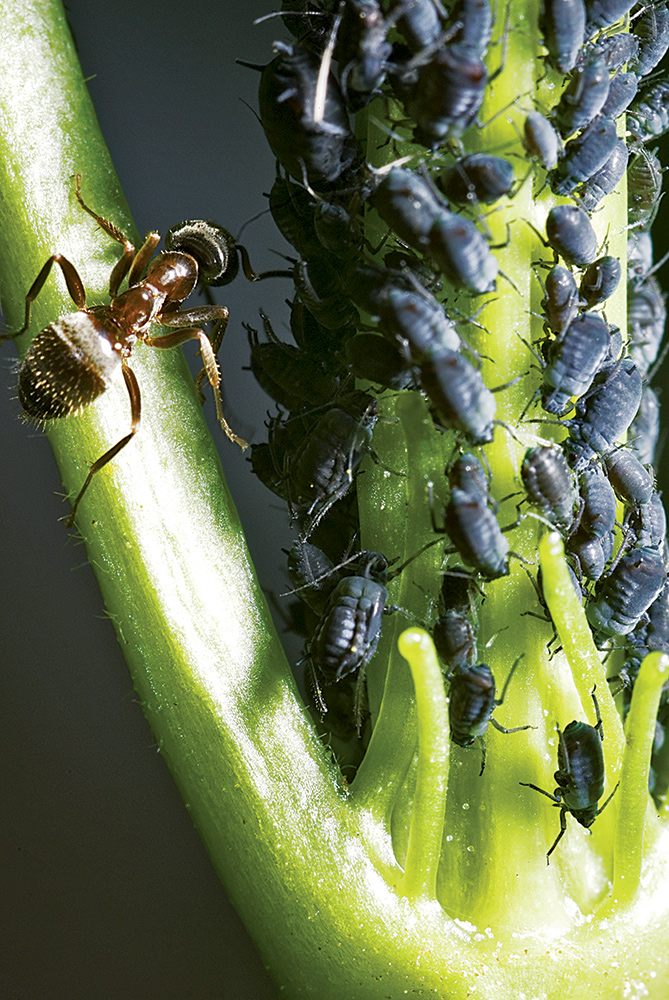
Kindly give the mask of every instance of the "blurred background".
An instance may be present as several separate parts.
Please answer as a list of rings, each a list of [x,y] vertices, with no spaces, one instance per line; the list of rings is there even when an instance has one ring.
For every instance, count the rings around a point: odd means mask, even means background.
[[[276,999],[278,995],[215,874],[135,700],[130,679],[81,545],[58,521],[68,512],[46,438],[19,420],[13,347],[4,344],[0,356],[0,453],[4,458],[0,495],[0,640],[3,651],[0,677],[2,708],[0,786],[4,814],[0,832],[2,936],[5,953],[0,969],[0,996],[9,1000],[105,1000]],[[160,0],[107,0],[102,4],[71,0],[66,7],[99,120],[140,233],[166,230],[184,218],[212,217],[234,232],[264,208],[276,168],[253,109],[257,106],[258,75],[234,61],[268,62],[273,37],[287,37],[279,20],[253,27],[253,19],[273,10],[272,0]],[[242,321],[258,326],[258,307],[268,312],[279,335],[286,329],[289,281],[274,280],[252,285],[240,278],[215,296],[229,307],[231,318],[222,352],[227,418],[243,437],[262,440],[267,401],[248,372],[248,344]],[[284,588],[279,547],[292,541],[286,514],[250,473],[250,466],[216,429],[230,488],[237,501],[261,583],[275,594]],[[251,224],[242,236],[257,271],[282,266],[272,250],[289,252],[268,214]],[[657,258],[668,248],[669,204],[652,227]],[[660,388],[669,367],[653,383]]]

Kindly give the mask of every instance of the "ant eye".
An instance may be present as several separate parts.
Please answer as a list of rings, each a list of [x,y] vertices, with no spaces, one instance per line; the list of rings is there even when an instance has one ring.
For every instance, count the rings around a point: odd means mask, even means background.
[[[218,286],[231,282],[237,275],[239,268],[239,260],[235,239],[229,231],[213,222],[204,220],[190,220],[178,224],[170,229],[165,237],[165,247],[167,251],[178,251],[190,254],[198,262],[200,279],[207,285]]]

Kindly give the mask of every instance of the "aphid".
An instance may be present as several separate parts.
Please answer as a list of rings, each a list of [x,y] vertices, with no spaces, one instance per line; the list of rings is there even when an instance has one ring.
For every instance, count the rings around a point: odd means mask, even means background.
[[[581,299],[585,308],[591,308],[604,302],[617,290],[622,274],[622,268],[619,260],[611,256],[604,256],[595,261],[587,268],[582,277],[579,289]]]
[[[563,92],[560,100],[553,113],[553,117],[557,124],[562,135],[566,136],[586,127],[602,110],[608,98],[611,83],[608,69],[604,56],[597,56],[577,66],[570,75],[569,83]]]
[[[662,167],[656,155],[640,145],[627,170],[628,188],[628,220],[630,225],[637,225],[644,228],[649,228],[654,220],[658,210],[662,185]]]
[[[411,52],[415,54],[427,49],[437,41],[443,32],[443,25],[442,18],[433,0],[413,0],[409,2],[405,0],[394,0],[390,5],[390,12],[396,19],[397,27],[405,39]]]
[[[660,426],[659,401],[655,392],[650,386],[644,385],[640,407],[629,429],[627,443],[629,448],[636,456],[642,465],[651,465],[654,461],[655,449],[659,438]]]
[[[364,456],[371,452],[373,429],[378,418],[378,402],[366,393],[357,391],[339,399],[339,405],[331,407],[321,418],[294,454],[289,466],[290,486],[294,497],[306,505],[305,512],[311,519],[305,534],[309,534],[333,504],[343,497],[350,489],[357,469]]]
[[[543,42],[548,51],[547,62],[561,73],[568,73],[576,64],[585,39],[586,13],[583,0],[543,0],[540,14],[539,27],[543,37]]]
[[[316,698],[322,711],[326,713],[327,707],[320,693],[320,684],[330,686],[357,672],[356,694],[354,711],[358,725],[361,720],[365,669],[377,649],[388,593],[385,585],[387,561],[378,553],[367,553],[369,558],[362,574],[346,576],[337,583],[331,593],[313,637],[306,643],[305,652],[312,672]]]
[[[479,153],[465,156],[446,168],[436,181],[437,185],[448,200],[463,205],[491,204],[511,192],[515,178],[512,164],[504,158],[487,154]]]
[[[571,272],[556,264],[547,274],[545,284],[545,296],[540,303],[549,328],[559,339],[575,318],[578,312],[579,298],[576,282]]]
[[[398,391],[409,388],[414,389],[418,388],[418,375],[403,353],[392,343],[383,337],[373,333],[360,333],[347,341],[345,349],[348,363],[353,374],[358,378],[368,380],[384,388]]]
[[[621,68],[623,64],[633,61],[637,56],[639,45],[638,39],[628,32],[618,32],[612,35],[601,35],[592,47],[595,52],[605,57],[607,67],[612,74]]]
[[[600,579],[612,554],[615,537],[613,530],[600,537],[590,537],[580,528],[570,539],[568,545],[568,554],[577,560],[580,573],[588,579],[595,581]]]
[[[636,662],[636,669],[631,683],[625,685],[629,695],[640,664],[645,655],[652,650],[669,651],[669,586],[665,585],[661,592],[649,608],[647,614],[647,621],[643,621],[627,636],[627,641],[634,651],[633,657]],[[625,699],[629,703],[629,696]],[[624,667],[628,667],[628,661]]]
[[[591,388],[576,404],[576,417],[569,421],[569,439],[566,446],[568,458],[575,472],[582,472],[590,461],[609,452],[628,429],[639,407],[641,399],[642,379],[637,367],[631,359],[625,357],[618,361],[607,365],[595,376]]]
[[[507,677],[499,699],[495,699],[495,681],[489,666],[485,663],[469,666],[462,666],[451,674],[449,692],[449,713],[450,735],[455,744],[464,748],[472,746],[475,741],[479,741],[482,753],[480,775],[484,772],[486,760],[486,747],[484,735],[489,723],[501,733],[508,734],[533,728],[530,724],[509,729],[500,725],[493,716],[494,710],[503,703],[510,680],[522,656],[518,656],[515,660]]]
[[[616,522],[617,504],[613,488],[609,480],[599,465],[595,464],[587,467],[579,476],[579,492],[582,503],[582,507],[579,520],[579,530],[590,538],[602,539],[609,536],[613,532]]]
[[[316,115],[317,86],[321,59],[296,45],[275,42],[273,47],[277,55],[262,71],[259,93],[259,111],[264,131],[273,153],[292,177],[301,182],[305,174],[313,188],[335,181],[352,165],[356,154],[356,142],[351,130],[341,89],[334,76],[328,75],[320,115]]]
[[[299,258],[295,263],[293,273],[296,291],[308,309],[320,325],[331,331],[340,330],[345,327],[356,324],[358,319],[357,311],[343,292],[340,270],[331,261],[321,257],[313,257],[309,261]]]
[[[598,240],[587,213],[576,205],[557,205],[549,212],[546,223],[547,238],[550,245],[567,263],[579,266],[589,264],[596,259]]]
[[[438,528],[433,517],[433,525],[435,532],[448,534],[464,563],[472,567],[486,579],[492,580],[509,574],[509,544],[500,527],[495,514],[491,509],[486,498],[477,493],[470,494],[458,488],[452,489],[449,502],[445,510],[443,527]]]
[[[443,428],[461,431],[473,445],[488,443],[493,440],[496,405],[492,392],[487,388],[479,371],[459,352],[443,349],[425,358],[420,365],[420,383],[434,409],[437,421]]]
[[[322,247],[337,257],[347,261],[353,261],[360,255],[362,247],[362,236],[358,222],[348,211],[344,206],[320,199],[315,206],[313,215],[315,232]]]
[[[590,125],[578,136],[566,145],[563,158],[559,161],[556,169],[551,177],[551,186],[554,193],[560,196],[566,196],[572,193],[580,183],[587,181],[606,164],[618,140],[615,122],[608,119],[599,118]]]
[[[486,53],[492,34],[493,23],[491,6],[488,0],[456,0],[450,12],[451,23],[460,25],[459,29],[453,36],[454,43],[483,58]]]
[[[627,329],[629,341],[629,354],[645,377],[656,359],[664,333],[666,319],[666,307],[664,297],[655,278],[651,275],[641,282],[633,282],[628,285]]]
[[[623,17],[634,6],[635,0],[585,0],[586,13],[587,17],[586,38],[590,38],[598,29],[610,27]]]
[[[531,504],[538,507],[543,515],[558,527],[568,530],[574,519],[574,509],[578,499],[573,474],[561,449],[556,446],[538,446],[529,449],[525,454],[521,467],[521,478]]]
[[[224,284],[226,268],[239,266],[236,254],[230,254],[230,233],[212,223],[203,223],[197,246],[187,239],[189,250],[182,250],[178,238],[179,227],[173,228],[166,251],[150,261],[160,238],[158,233],[150,232],[139,249],[111,222],[96,214],[83,200],[80,187],[81,177],[77,174],[75,192],[79,204],[108,236],[123,246],[123,253],[111,272],[109,285],[110,305],[87,307],[84,286],[76,268],[63,256],[55,253],[47,260],[26,295],[24,326],[16,333],[1,335],[0,339],[12,339],[23,334],[29,328],[31,304],[37,298],[55,263],[60,268],[77,311],[61,317],[45,328],[32,342],[19,371],[18,397],[26,414],[37,420],[50,420],[77,414],[98,398],[112,383],[119,370],[123,376],[131,404],[131,430],[94,462],[72,506],[68,523],[72,525],[80,502],[93,477],[129,443],[140,426],[141,398],[139,386],[128,361],[135,340],[160,349],[174,348],[192,340],[198,340],[216,405],[217,418],[229,439],[245,449],[247,443],[234,434],[224,418],[220,393],[220,374],[211,342],[200,325],[212,321],[222,336],[229,316],[226,306],[203,306],[180,311],[179,306],[191,294],[200,279],[212,284]],[[175,328],[173,332],[156,338],[149,334],[154,323]],[[120,284],[128,277],[128,289],[119,294]],[[140,277],[148,263],[147,275]]]
[[[476,624],[472,579],[463,568],[458,576],[458,567],[453,567],[451,572],[444,576],[438,604],[438,615],[432,626],[432,635],[436,650],[443,663],[447,665],[449,674],[462,668],[473,666],[477,657]]]
[[[627,503],[638,505],[646,505],[653,494],[655,486],[653,475],[647,471],[632,452],[624,448],[618,448],[607,454],[604,458],[604,462],[609,480],[616,493]]]
[[[641,77],[648,75],[660,62],[669,48],[669,11],[666,4],[653,3],[647,6],[636,20],[632,29],[634,36],[639,42],[639,51],[637,59],[633,62],[632,69]]]
[[[245,324],[248,333],[251,350],[250,368],[259,385],[279,405],[292,412],[298,411],[309,405],[317,406],[325,399],[331,399],[337,395],[340,379],[329,372],[326,364],[317,356],[305,352],[299,348],[281,341],[274,332],[267,316],[260,311],[268,341],[260,343],[257,331]]]
[[[482,294],[494,290],[498,264],[484,237],[471,221],[449,211],[445,203],[425,180],[413,172],[395,167],[382,178],[370,200],[383,220],[392,227],[400,238],[415,250],[425,253],[455,287]]]
[[[494,290],[499,269],[498,261],[491,252],[486,240],[470,220],[449,212],[443,212],[428,235],[428,254],[450,283],[457,289],[464,289],[475,294],[483,294]]]
[[[356,111],[366,106],[375,94],[379,92],[386,75],[387,64],[393,49],[387,38],[389,27],[377,0],[349,0],[344,7],[342,19],[337,38],[337,54],[341,84],[351,110]]]
[[[552,800],[560,809],[560,832],[547,853],[547,863],[566,830],[566,814],[571,814],[585,829],[589,829],[614,795],[618,785],[602,805],[598,807],[604,790],[605,774],[602,744],[604,738],[602,722],[594,687],[591,693],[598,723],[593,727],[586,723],[574,720],[562,731],[556,726],[559,738],[558,753],[558,770],[553,774],[558,786],[552,795],[532,783],[519,782],[523,786],[532,788]]]
[[[637,545],[659,549],[664,547],[666,537],[667,523],[666,513],[659,493],[653,492],[647,502],[639,503],[626,519],[626,526],[633,536]]]
[[[532,111],[526,117],[523,128],[524,144],[529,156],[537,159],[546,170],[552,170],[556,167],[561,146],[561,141],[552,124],[540,112]]]
[[[577,317],[559,339],[547,342],[545,354],[547,363],[543,373],[542,406],[547,412],[560,415],[571,407],[571,397],[581,397],[589,388],[593,379],[608,356],[610,347],[610,335],[608,325],[599,314],[584,314]]]
[[[629,131],[636,138],[646,141],[662,134],[669,128],[669,81],[660,80],[651,87],[646,89],[630,110],[626,119],[626,124]]]
[[[288,243],[292,245],[302,257],[309,258],[322,252],[322,245],[315,232],[314,221],[315,201],[305,188],[280,174],[277,169],[277,175],[269,194],[269,207],[275,224]]]
[[[269,419],[266,425],[268,429],[268,442],[251,444],[251,455],[250,459],[252,471],[268,489],[281,498],[287,501],[292,500],[287,473],[290,457],[301,447],[312,426],[311,422],[302,417],[285,420],[280,415]]]
[[[482,464],[476,456],[470,453],[466,453],[459,456],[447,469],[448,478],[451,489],[458,489],[481,498],[492,507],[494,506],[490,499],[488,478]]]
[[[608,574],[601,579],[593,596],[586,606],[586,615],[593,630],[605,637],[627,634],[635,628],[662,589],[667,579],[667,573],[663,554],[658,548],[643,545],[638,545],[626,551]]]
[[[601,110],[602,116],[616,121],[627,109],[636,96],[639,84],[639,79],[635,72],[617,73],[611,80],[609,94]]]
[[[407,114],[417,123],[414,132],[414,140],[432,150],[450,139],[457,139],[473,124],[482,104],[488,79],[487,69],[481,57],[462,43],[444,44],[431,55],[428,62],[419,66],[416,83],[411,89],[405,101]],[[422,57],[418,55],[416,59],[419,63]]]
[[[624,140],[618,139],[614,144],[610,154],[603,166],[588,178],[578,189],[578,194],[581,199],[583,207],[589,212],[594,211],[604,197],[613,192],[626,173],[629,156],[628,148]]]

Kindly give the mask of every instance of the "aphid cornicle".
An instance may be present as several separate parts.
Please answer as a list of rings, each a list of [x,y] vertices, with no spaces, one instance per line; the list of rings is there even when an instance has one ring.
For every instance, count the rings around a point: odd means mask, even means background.
[[[602,806],[598,808],[604,789],[605,775],[602,745],[604,734],[598,703],[593,689],[591,693],[594,704],[597,722],[595,727],[577,720],[570,722],[563,732],[557,725],[558,739],[558,769],[553,776],[558,786],[552,794],[531,783],[519,782],[523,786],[532,788],[553,801],[560,809],[560,831],[546,855],[547,863],[566,830],[566,814],[570,814],[587,830],[610,801],[617,789],[617,784]]]
[[[37,298],[55,263],[60,268],[77,312],[62,316],[44,329],[31,344],[19,371],[18,397],[26,414],[37,420],[50,420],[78,414],[107,390],[120,370],[125,382],[131,405],[131,430],[93,463],[72,507],[67,523],[72,525],[80,502],[93,477],[128,444],[138,430],[141,413],[140,389],[128,360],[136,340],[157,348],[173,348],[198,339],[207,377],[214,393],[218,420],[228,437],[245,450],[247,443],[234,434],[224,418],[220,393],[220,375],[212,343],[200,326],[211,321],[216,325],[211,337],[222,336],[229,316],[226,306],[202,306],[180,311],[179,306],[193,292],[199,280],[211,285],[226,283],[228,269],[238,269],[237,254],[229,232],[209,222],[193,222],[172,228],[165,241],[166,251],[150,261],[161,236],[155,232],[149,233],[139,249],[111,222],[94,212],[84,201],[81,192],[81,176],[77,174],[75,192],[79,204],[108,236],[123,246],[123,253],[111,272],[109,284],[110,305],[87,307],[83,283],[73,264],[59,253],[48,258],[25,297],[25,323],[17,333],[1,335],[0,339],[16,338],[29,328],[31,304]],[[156,338],[148,335],[153,324],[175,327],[174,332]],[[189,235],[196,226],[196,240],[186,236],[184,248],[180,239],[184,225]],[[119,294],[120,285],[127,276],[128,288]]]

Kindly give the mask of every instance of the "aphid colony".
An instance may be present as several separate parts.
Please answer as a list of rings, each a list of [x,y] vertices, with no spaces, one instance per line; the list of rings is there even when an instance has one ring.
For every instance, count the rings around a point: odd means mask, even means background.
[[[290,324],[296,347],[282,342],[263,316],[267,340],[250,330],[252,369],[279,409],[268,421],[268,442],[252,446],[252,467],[268,488],[287,501],[299,534],[288,560],[295,595],[304,603],[305,658],[318,709],[337,732],[360,733],[365,715],[364,671],[375,652],[387,603],[387,569],[395,553],[356,552],[356,476],[365,455],[379,461],[372,441],[379,417],[378,392],[418,390],[427,398],[436,429],[453,432],[454,450],[447,466],[443,515],[429,498],[434,534],[462,565],[447,567],[430,624],[450,685],[451,736],[461,746],[481,743],[488,722],[509,733],[493,717],[517,664],[510,665],[501,698],[495,699],[495,680],[477,652],[477,610],[491,581],[509,576],[513,558],[506,532],[525,516],[538,516],[563,534],[571,569],[598,644],[628,650],[622,681],[629,692],[645,649],[669,649],[664,613],[667,571],[664,512],[651,469],[658,435],[658,404],[650,383],[664,330],[665,304],[653,273],[650,227],[660,198],[661,169],[647,143],[668,126],[669,85],[650,75],[669,46],[669,15],[665,3],[632,11],[629,0],[544,0],[538,22],[544,62],[556,83],[554,106],[540,108],[518,98],[525,166],[498,146],[493,153],[467,152],[463,143],[474,134],[480,147],[487,125],[481,107],[503,65],[508,32],[503,5],[497,5],[498,34],[489,0],[390,0],[325,0],[312,4],[285,1],[281,15],[294,40],[274,44],[275,58],[261,70],[260,118],[278,165],[269,201],[274,220],[296,253]],[[498,435],[512,432],[497,419],[496,393],[508,387],[483,380],[483,356],[471,348],[467,330],[486,326],[485,308],[477,321],[463,318],[467,302],[511,284],[500,269],[485,217],[529,182],[553,192],[538,268],[544,336],[529,346],[541,370],[541,387],[529,399],[518,428],[542,426],[530,411],[540,401],[547,434],[560,422],[560,444],[538,443],[528,449],[517,470],[519,514],[513,525],[501,525],[485,448]],[[562,836],[567,812],[589,827],[603,791],[602,730],[574,720],[559,733],[558,790]],[[627,171],[629,192],[628,339],[607,321],[606,308],[622,277],[621,263],[597,237],[592,219]],[[395,128],[385,141],[405,143],[385,168],[372,169],[356,142],[351,115],[380,100],[379,118],[393,100]],[[363,212],[372,208],[390,232],[374,247],[374,221],[363,230]],[[494,49],[501,68],[491,73],[484,60]]]

